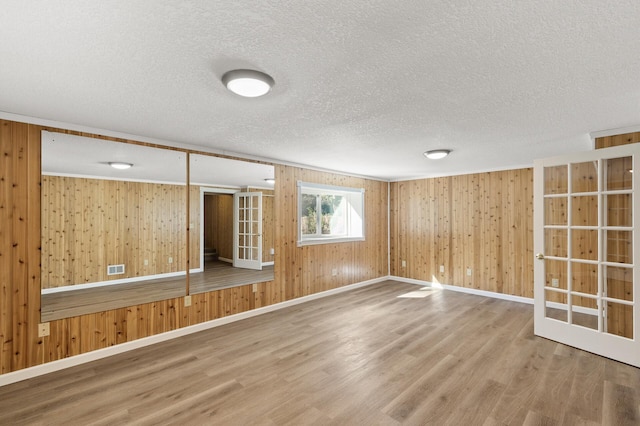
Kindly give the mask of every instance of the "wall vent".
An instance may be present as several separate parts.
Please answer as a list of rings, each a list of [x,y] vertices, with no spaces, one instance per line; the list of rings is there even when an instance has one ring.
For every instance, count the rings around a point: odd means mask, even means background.
[[[108,265],[107,270],[107,275],[113,275],[124,274],[125,272],[125,267],[124,263],[119,265]]]

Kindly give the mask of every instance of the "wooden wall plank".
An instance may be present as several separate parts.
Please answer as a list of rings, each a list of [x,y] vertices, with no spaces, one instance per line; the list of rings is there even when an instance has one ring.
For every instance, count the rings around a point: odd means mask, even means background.
[[[0,374],[6,373],[13,370],[13,327],[14,323],[12,294],[14,285],[13,274],[12,248],[13,240],[12,234],[13,214],[12,183],[14,174],[13,159],[15,148],[18,144],[12,137],[12,131],[13,123],[0,120]]]
[[[391,273],[398,276],[507,294],[529,297],[533,297],[533,193],[531,168],[498,172],[473,174],[395,183],[391,185]],[[445,268],[445,273],[439,272],[442,264]],[[471,268],[471,276],[467,275],[467,268]],[[406,261],[406,267],[402,267],[402,260]]]
[[[596,138],[595,141],[595,145],[596,149],[611,147],[640,142],[640,132],[636,132],[632,133],[622,134],[604,137]]]

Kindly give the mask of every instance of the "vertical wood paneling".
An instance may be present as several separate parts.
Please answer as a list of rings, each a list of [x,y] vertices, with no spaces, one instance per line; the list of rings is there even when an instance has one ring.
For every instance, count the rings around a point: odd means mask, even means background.
[[[186,212],[184,198],[185,186],[53,176],[42,176],[43,203],[42,208],[43,233],[42,252],[45,260],[42,281],[43,288],[50,288],[186,270],[185,231]],[[107,265],[125,263],[125,274],[108,276],[106,272]],[[173,263],[167,262],[171,256]]]
[[[0,120],[0,221],[0,374],[156,334],[316,292],[387,275],[387,183],[284,166],[276,166],[277,184],[274,191],[274,216],[275,280],[257,284],[255,293],[252,285],[193,295],[191,307],[184,307],[183,297],[57,320],[50,322],[50,335],[41,339],[36,336],[40,314],[40,239],[53,246],[65,246],[59,262],[53,262],[48,255],[44,257],[44,268],[51,276],[63,276],[69,265],[87,265],[97,257],[111,256],[122,260],[128,251],[137,264],[148,258],[150,264],[142,271],[157,270],[167,264],[165,252],[174,252],[174,267],[186,259],[186,238],[168,241],[146,225],[149,218],[162,224],[163,233],[184,235],[186,194],[171,191],[164,185],[109,185],[105,182],[65,181],[53,191],[40,196],[40,132],[44,127]],[[310,247],[297,247],[297,180],[366,188],[366,241]],[[75,228],[65,229],[64,224],[69,222],[79,223],[96,235],[91,247],[78,254],[75,248],[83,240]],[[54,216],[41,227],[41,211],[53,205],[64,205],[67,214]],[[199,208],[193,208],[193,200],[200,199],[192,194],[191,225],[199,224]],[[92,137],[97,135],[53,129],[46,129]],[[168,204],[152,203],[154,199],[166,199]],[[190,245],[199,245],[198,238],[190,238]],[[114,223],[113,227],[98,233],[108,223]],[[123,238],[124,233],[133,236],[134,241]],[[337,268],[338,274],[332,277],[331,270]],[[55,228],[66,230],[56,233]]]
[[[595,143],[596,149],[598,149],[629,144],[634,143],[640,143],[640,132],[633,132],[635,133],[630,133],[597,138],[595,139]]]
[[[386,275],[387,271],[387,183],[359,178],[292,167],[276,165],[276,252],[275,267],[276,281],[284,282],[285,299],[290,299]],[[297,181],[301,181],[339,186],[365,188],[365,241],[297,247],[298,228],[297,209]],[[276,287],[271,289],[276,291],[283,290]],[[333,276],[333,268],[338,273]]]
[[[205,247],[216,249],[219,256],[228,259],[233,259],[233,195],[229,194],[206,194],[204,209],[206,217],[205,224]]]
[[[33,134],[26,124],[0,120],[0,299],[0,374],[43,362],[44,355],[41,339],[36,336],[40,309],[39,290],[40,273],[39,214],[40,178],[39,174],[40,162],[39,139],[32,139]]]
[[[527,297],[533,297],[533,194],[531,169],[463,175],[392,183],[391,188],[391,273],[398,276]],[[471,276],[467,275],[467,269],[471,269]],[[445,272],[439,272],[442,264]],[[407,266],[402,267],[403,260]]]

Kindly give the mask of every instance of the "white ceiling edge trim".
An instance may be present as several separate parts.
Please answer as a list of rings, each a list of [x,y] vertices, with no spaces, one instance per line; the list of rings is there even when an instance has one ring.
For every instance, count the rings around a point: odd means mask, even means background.
[[[595,138],[605,137],[624,134],[631,133],[640,132],[640,125],[636,125],[627,127],[610,129],[591,132],[589,134],[593,142],[595,147]]]
[[[154,144],[171,148],[179,148],[192,151],[198,151],[207,153],[234,157],[240,159],[257,161],[280,165],[302,168],[317,171],[353,177],[385,182],[390,180],[377,177],[344,172],[336,170],[317,167],[300,163],[291,162],[265,157],[255,156],[244,154],[191,144],[175,142],[114,131],[87,126],[28,116],[12,113],[4,111],[0,111],[0,119],[57,128],[67,130],[90,133],[92,134]]]
[[[513,170],[520,170],[529,168],[533,168],[533,164],[520,164],[518,165],[511,165],[509,166],[492,168],[469,171],[453,173],[447,173],[427,175],[408,177],[404,178],[390,179],[389,182],[400,182],[418,180],[440,178],[445,177],[458,176],[495,172]]]

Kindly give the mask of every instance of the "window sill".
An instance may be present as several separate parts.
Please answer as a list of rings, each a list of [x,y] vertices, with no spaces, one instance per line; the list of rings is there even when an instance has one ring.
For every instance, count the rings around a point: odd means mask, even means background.
[[[297,241],[297,246],[299,247],[313,245],[328,244],[339,243],[352,242],[365,241],[365,237],[342,237],[338,238],[324,238],[308,239]]]

